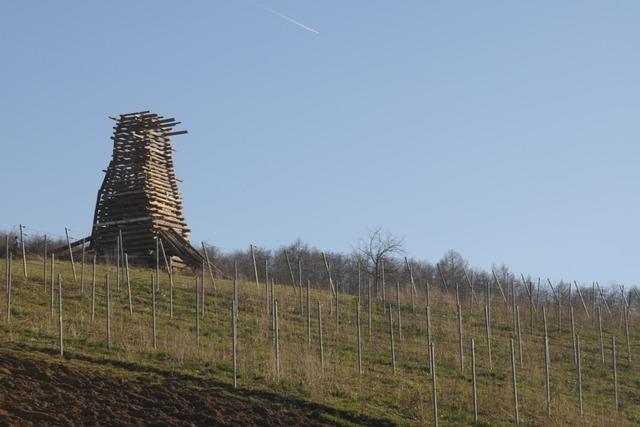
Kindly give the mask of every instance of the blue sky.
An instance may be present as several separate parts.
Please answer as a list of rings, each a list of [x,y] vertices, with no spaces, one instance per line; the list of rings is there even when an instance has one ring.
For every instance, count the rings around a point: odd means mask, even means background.
[[[9,229],[22,222],[33,230],[62,235],[67,225],[76,238],[89,234],[96,195],[111,153],[111,122],[106,116],[147,109],[179,119],[190,134],[175,138],[177,172],[182,182],[185,212],[195,243],[203,239],[225,250],[245,248],[251,243],[273,248],[300,238],[319,248],[348,252],[370,228],[381,227],[404,239],[409,254],[435,262],[449,249],[456,249],[478,268],[506,262],[517,272],[583,281],[637,283],[640,206],[640,54],[640,2],[594,2],[262,0],[66,2],[4,1],[0,7],[0,112],[2,123],[0,181],[9,184],[0,213],[0,228]],[[269,7],[318,31],[317,35],[264,9]]]

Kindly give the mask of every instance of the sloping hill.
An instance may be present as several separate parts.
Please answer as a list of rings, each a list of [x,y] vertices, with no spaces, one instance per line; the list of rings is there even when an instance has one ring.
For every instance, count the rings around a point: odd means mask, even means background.
[[[424,425],[433,423],[432,384],[428,366],[425,294],[417,294],[415,312],[409,295],[397,294],[393,286],[386,290],[392,312],[374,297],[370,327],[367,293],[363,292],[361,303],[362,375],[358,371],[356,296],[340,294],[338,308],[329,292],[311,288],[308,318],[306,296],[290,286],[274,285],[274,298],[278,303],[279,378],[277,374],[271,299],[263,283],[238,282],[237,388],[233,388],[232,318],[231,313],[232,283],[223,279],[212,282],[205,274],[203,308],[196,317],[195,278],[188,275],[174,275],[174,292],[170,292],[168,276],[162,272],[156,299],[157,349],[153,345],[151,270],[133,269],[130,274],[132,311],[130,315],[126,276],[121,277],[119,287],[114,266],[98,265],[94,292],[91,267],[86,265],[83,281],[79,269],[75,282],[69,263],[56,263],[56,272],[62,275],[64,356],[59,355],[59,295],[43,277],[42,261],[32,260],[27,281],[14,266],[10,320],[6,316],[6,292],[1,296],[0,353],[0,422],[7,425],[150,424],[175,425]],[[439,421],[441,425],[467,425],[473,422],[470,339],[475,338],[479,422],[494,425],[510,425],[514,416],[510,338],[514,338],[520,421],[529,425],[637,425],[640,421],[640,375],[638,368],[637,312],[633,306],[629,318],[631,361],[628,357],[624,326],[617,307],[603,314],[604,364],[601,359],[597,322],[577,304],[574,311],[576,332],[580,335],[583,415],[578,414],[578,384],[568,308],[564,308],[560,330],[554,306],[547,307],[550,354],[551,419],[547,417],[545,384],[542,307],[531,307],[532,324],[527,300],[518,296],[521,331],[520,344],[514,331],[512,312],[499,296],[491,304],[492,360],[489,364],[483,302],[462,301],[463,361],[461,365],[456,305],[452,295],[431,289],[431,321],[437,371]],[[611,336],[618,337],[617,363],[619,412],[615,412],[612,373]],[[318,305],[322,308],[323,352],[320,356]],[[109,323],[107,319],[105,274],[109,273]],[[391,350],[389,320],[394,332],[395,374]]]

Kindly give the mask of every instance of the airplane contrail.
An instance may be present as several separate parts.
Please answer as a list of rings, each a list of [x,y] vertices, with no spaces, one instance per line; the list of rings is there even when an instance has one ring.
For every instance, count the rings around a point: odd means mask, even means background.
[[[253,3],[261,8],[273,14],[294,24],[306,30],[315,34],[320,34],[318,31],[288,16],[270,8],[259,3]]]

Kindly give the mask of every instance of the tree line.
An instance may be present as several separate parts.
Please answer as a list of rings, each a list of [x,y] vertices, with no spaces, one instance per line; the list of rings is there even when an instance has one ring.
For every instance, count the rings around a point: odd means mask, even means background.
[[[340,292],[357,293],[359,285],[362,293],[367,292],[370,283],[373,296],[378,299],[383,297],[384,289],[394,289],[398,282],[403,292],[415,291],[416,298],[426,298],[427,287],[440,287],[462,299],[474,298],[478,301],[484,301],[488,285],[496,298],[510,298],[512,291],[517,294],[534,293],[536,299],[544,301],[571,298],[572,290],[577,283],[561,280],[550,287],[546,277],[515,273],[507,265],[493,266],[489,271],[472,267],[464,257],[454,250],[449,250],[435,264],[409,256],[406,251],[402,240],[379,228],[368,232],[366,236],[359,240],[350,253],[322,251],[298,239],[290,244],[274,249],[251,246],[244,250],[225,252],[213,245],[202,244],[201,252],[205,251],[217,274],[228,278],[233,276],[236,266],[240,277],[247,281],[254,281],[256,272],[261,283],[272,279],[279,283],[305,287],[308,280],[312,287],[329,289],[332,284]],[[624,300],[640,300],[640,293],[636,287],[630,287],[625,291],[621,286],[595,287],[595,283],[580,285],[589,300],[604,297],[615,303]],[[41,234],[24,234],[25,251],[28,257],[42,256],[46,244],[49,249],[65,247],[67,243],[63,237],[46,237]],[[19,232],[0,232],[0,257],[6,258],[7,249],[17,257],[21,256],[21,241]],[[495,295],[497,288],[502,294]],[[65,252],[61,258],[69,257]]]

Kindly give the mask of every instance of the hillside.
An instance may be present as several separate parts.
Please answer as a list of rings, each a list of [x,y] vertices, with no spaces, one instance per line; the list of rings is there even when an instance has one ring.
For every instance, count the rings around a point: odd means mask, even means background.
[[[249,425],[433,425],[432,381],[428,367],[426,305],[425,289],[418,289],[414,313],[410,295],[400,295],[401,319],[398,318],[396,288],[388,284],[387,297],[392,307],[396,371],[394,375],[388,315],[381,301],[373,300],[371,326],[369,330],[368,295],[363,289],[361,303],[362,375],[358,371],[356,328],[356,295],[338,294],[339,328],[330,292],[313,288],[310,294],[310,339],[308,343],[306,290],[302,296],[302,315],[298,290],[288,285],[274,285],[275,298],[278,302],[279,380],[276,367],[276,353],[265,285],[243,280],[238,281],[237,388],[233,387],[231,300],[233,293],[232,281],[215,279],[215,287],[207,274],[204,281],[204,312],[197,321],[194,276],[174,274],[173,315],[171,319],[168,275],[162,271],[157,296],[157,350],[153,346],[151,278],[154,270],[131,269],[132,310],[130,317],[125,277],[118,288],[115,266],[99,265],[96,273],[95,308],[92,320],[92,266],[86,266],[83,281],[78,264],[76,282],[69,263],[56,263],[56,272],[62,275],[64,356],[60,356],[58,292],[52,295],[50,282],[44,285],[42,260],[29,261],[27,281],[19,263],[13,263],[10,317],[7,321],[7,292],[1,293],[0,354],[0,425],[117,423],[185,425],[194,424]],[[630,362],[620,308],[612,306],[610,315],[603,307],[604,365],[601,360],[597,323],[588,304],[588,316],[578,298],[574,299],[575,322],[581,345],[581,373],[584,416],[578,416],[578,381],[568,305],[562,307],[562,324],[559,332],[555,305],[547,307],[550,355],[551,418],[547,417],[542,306],[533,309],[533,329],[528,300],[520,295],[517,301],[520,318],[522,355],[516,338],[514,343],[520,423],[530,425],[637,425],[640,421],[640,374],[638,370],[637,308],[633,307],[629,316]],[[466,425],[473,424],[471,355],[470,338],[475,338],[479,424],[511,425],[514,417],[511,355],[509,341],[513,334],[512,313],[498,292],[492,291],[491,318],[492,368],[488,360],[483,295],[476,301],[462,300],[463,367],[461,363],[455,297],[438,289],[430,289],[430,308],[436,367],[439,425]],[[611,336],[616,335],[619,412],[614,409],[611,344]],[[110,274],[110,349],[108,344],[105,275]],[[322,305],[323,368],[319,350],[318,302]]]

